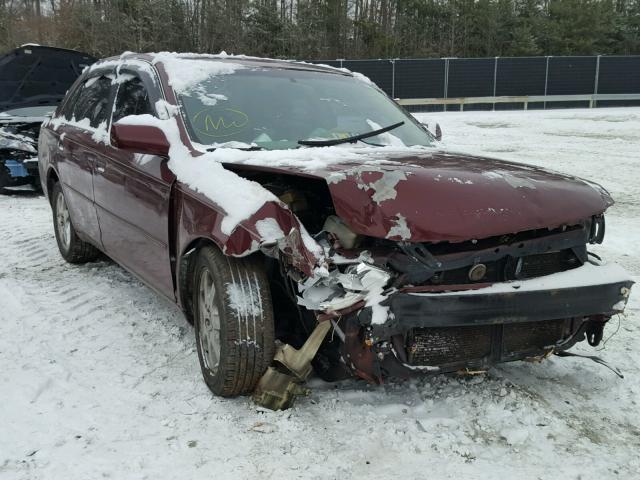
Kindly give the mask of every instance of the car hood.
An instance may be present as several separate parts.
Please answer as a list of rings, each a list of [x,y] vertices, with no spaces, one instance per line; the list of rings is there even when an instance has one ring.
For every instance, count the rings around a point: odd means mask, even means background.
[[[337,214],[357,233],[374,237],[417,242],[462,241],[538,229],[571,225],[604,211],[614,203],[607,191],[598,185],[581,179],[536,167],[492,159],[444,152],[433,152],[392,157],[386,162],[356,164],[352,163],[337,163],[305,173],[326,180]],[[303,173],[295,167],[278,167],[288,173]]]
[[[34,45],[25,45],[0,56],[0,112],[18,108],[59,104],[67,91],[85,67],[94,63],[96,59],[88,54],[72,50]]]

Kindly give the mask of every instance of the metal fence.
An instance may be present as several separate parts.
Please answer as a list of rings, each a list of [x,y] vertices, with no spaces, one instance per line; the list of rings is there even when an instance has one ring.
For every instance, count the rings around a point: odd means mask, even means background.
[[[333,60],[316,62],[360,72],[369,77],[388,94],[413,110],[482,109],[551,108],[640,105],[640,56],[548,56],[542,57],[450,58],[424,59]]]

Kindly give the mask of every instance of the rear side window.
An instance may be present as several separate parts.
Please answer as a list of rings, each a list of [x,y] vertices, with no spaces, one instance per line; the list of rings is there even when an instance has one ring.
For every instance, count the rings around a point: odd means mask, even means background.
[[[80,85],[70,92],[63,106],[57,111],[56,116],[71,120],[73,116],[73,108],[77,100],[79,94],[82,89],[82,85]]]
[[[149,96],[147,91],[139,77],[134,77],[120,85],[116,100],[115,109],[113,115],[113,123],[126,116],[131,115],[154,114],[149,100]]]
[[[65,107],[64,116],[68,119],[74,119],[78,121],[85,119],[89,119],[91,127],[96,128],[102,123],[108,122],[111,103],[111,89],[112,81],[104,75],[97,77],[92,77],[85,81],[81,87],[68,102],[71,108],[69,113]]]

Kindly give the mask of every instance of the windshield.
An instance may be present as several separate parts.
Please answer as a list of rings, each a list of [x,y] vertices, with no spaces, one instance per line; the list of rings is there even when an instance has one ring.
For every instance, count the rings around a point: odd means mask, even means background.
[[[391,100],[375,88],[351,76],[304,71],[269,69],[240,69],[231,74],[213,76],[179,95],[188,129],[193,141],[204,145],[229,144],[253,144],[268,150],[299,148],[298,140],[320,140],[346,138],[372,131],[400,122],[405,122],[392,130],[359,141],[372,145],[397,146],[432,145],[432,137]]]

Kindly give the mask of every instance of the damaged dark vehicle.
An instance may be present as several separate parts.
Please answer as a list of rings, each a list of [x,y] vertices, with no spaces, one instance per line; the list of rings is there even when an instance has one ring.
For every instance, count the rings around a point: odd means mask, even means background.
[[[12,187],[32,186],[36,188],[40,187],[38,173],[37,142],[41,123],[51,115],[69,88],[81,73],[82,69],[94,62],[95,58],[77,51],[34,45],[24,45],[0,57],[0,193],[8,193]]]
[[[484,371],[495,363],[560,355],[580,340],[598,346],[608,319],[624,310],[633,283],[621,267],[607,263],[588,249],[605,238],[604,211],[614,203],[604,188],[587,181],[525,165],[443,151],[430,132],[373,85],[357,75],[327,67],[246,57],[132,54],[97,63],[78,80],[53,119],[42,128],[40,158],[41,182],[51,202],[58,245],[65,260],[76,263],[92,260],[102,250],[157,291],[177,303],[194,324],[199,358],[205,382],[215,394],[229,396],[252,393],[259,404],[282,409],[305,391],[303,383],[313,370],[326,381],[356,376],[373,383],[416,375]]]

